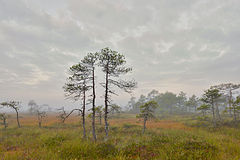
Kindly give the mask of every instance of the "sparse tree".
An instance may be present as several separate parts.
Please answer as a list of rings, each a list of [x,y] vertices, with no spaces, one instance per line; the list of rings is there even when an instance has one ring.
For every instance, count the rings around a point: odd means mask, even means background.
[[[222,84],[210,87],[213,88],[218,89],[220,92],[226,95],[227,95],[228,101],[228,108],[230,112],[230,116],[232,114],[231,112],[233,109],[233,117],[235,122],[237,118],[236,115],[237,117],[236,113],[236,109],[234,107],[236,106],[233,106],[233,92],[238,89],[240,88],[240,84],[226,83],[227,84]]]
[[[182,90],[177,97],[178,101],[177,105],[178,107],[181,111],[185,111],[186,113],[186,105],[187,99],[186,92],[185,94]]]
[[[90,72],[89,71],[87,67],[82,63],[80,63],[76,65],[71,66],[69,70],[69,79],[68,77],[67,82],[64,86],[65,96],[72,99],[76,101],[80,99],[82,100],[82,107],[81,111],[82,117],[83,135],[83,138],[86,138],[85,116],[86,102],[86,92],[92,87],[88,85]],[[75,108],[74,110],[76,110]]]
[[[19,119],[19,108],[20,102],[14,101],[11,101],[7,102],[2,102],[1,105],[7,107],[14,109],[15,113],[16,111],[17,122],[19,129],[21,127]]]
[[[233,100],[233,106],[234,110],[232,110],[236,113],[234,114],[238,113],[239,115],[240,109],[240,96],[238,96],[234,102]],[[234,121],[235,121],[238,119],[236,118]]]
[[[43,107],[45,107],[43,106],[50,107],[46,104],[39,106],[34,100],[30,100],[28,104],[29,108],[30,106],[29,110],[31,114],[35,114],[36,115],[38,119],[38,124],[40,129],[42,126],[42,121],[47,115],[45,111],[43,111]]]
[[[131,98],[128,102],[127,106],[127,110],[131,112],[135,112],[136,108],[136,98],[135,97],[131,97]]]
[[[145,103],[147,102],[147,97],[143,95],[140,95],[139,99],[138,100],[136,105],[140,106],[139,107]]]
[[[2,125],[3,123],[5,130],[8,126],[7,121],[8,116],[4,113],[0,113],[0,120],[2,121]]]
[[[209,89],[207,90],[206,90],[202,98],[201,97],[201,101],[202,101],[206,104],[210,105],[212,110],[213,121],[213,125],[216,126],[216,121],[215,106],[218,99],[219,98],[221,97],[221,94],[218,89]]]
[[[113,104],[109,107],[112,107],[110,109],[110,113],[115,114],[116,113],[120,113],[121,111],[121,107],[120,106],[116,104]]]
[[[82,114],[82,110],[77,108],[78,109],[75,109],[71,110],[67,115],[67,113],[64,108],[64,107],[57,109],[60,111],[58,116],[56,117],[59,118],[62,123],[65,123],[66,119],[75,111],[78,111],[80,113],[77,115],[82,115],[81,112]]]
[[[47,116],[46,112],[42,110],[42,107],[44,106],[37,106],[37,107],[35,111],[38,118],[38,124],[40,128],[42,127],[42,123],[43,119]]]
[[[56,109],[59,111],[59,115],[56,117],[62,122],[60,123],[64,123],[66,119],[67,114],[63,106],[62,108]]]
[[[220,113],[220,108],[219,110],[220,107],[225,105],[226,101],[226,98],[222,93],[221,96],[217,99],[215,103],[216,115],[217,120],[222,120]],[[226,107],[225,108],[226,110]]]
[[[37,106],[36,102],[34,100],[30,100],[28,104],[29,108],[29,110],[30,114],[34,114],[35,111]]]
[[[89,74],[89,76],[87,77],[91,82],[90,88],[92,88],[92,96],[91,94],[92,98],[91,102],[92,104],[92,128],[93,140],[96,141],[95,123],[96,112],[95,107],[96,109],[95,103],[96,99],[95,82],[95,69],[98,58],[98,53],[88,53],[87,56],[86,55],[82,61],[83,64],[87,67]]]
[[[176,109],[176,107],[174,106],[176,106],[178,102],[178,98],[177,98],[176,94],[175,94],[171,92],[167,92],[160,94],[156,99],[156,101],[159,105],[158,109],[163,111],[161,112],[165,111],[171,114],[173,113],[174,109]]]
[[[116,117],[120,115],[122,109],[119,105],[115,104],[112,104],[108,107],[111,107],[109,109],[109,113],[110,113],[112,114],[108,117],[110,118],[111,115],[111,118],[114,117]]]
[[[197,111],[198,101],[197,97],[194,95],[192,95],[188,100],[186,103],[186,106],[190,108],[194,108],[194,112],[196,112]]]
[[[37,110],[38,122],[40,129],[42,126],[42,122],[43,118],[45,118],[47,116],[45,111],[43,111]]]
[[[147,99],[150,100],[148,101],[153,100],[159,95],[159,92],[157,90],[153,89],[149,94],[148,92]]]
[[[206,104],[203,104],[196,109],[200,111],[201,111],[203,117],[205,117],[207,112],[210,108],[210,106]]]
[[[139,99],[134,103],[134,101],[132,102],[133,104],[133,111],[132,109],[133,113],[135,113],[139,114],[140,112],[140,106],[144,104],[147,100],[147,97],[143,95],[140,95]]]
[[[143,135],[146,129],[146,123],[149,118],[153,118],[154,116],[154,111],[158,106],[157,102],[152,100],[152,101],[147,102],[144,104],[140,106],[140,112],[142,112],[138,115],[136,116],[139,118],[143,118],[144,123],[143,124]]]
[[[105,123],[105,129],[106,139],[108,136],[109,125],[108,122],[108,118],[110,99],[111,99],[110,94],[116,94],[111,88],[112,86],[116,86],[121,89],[122,89],[126,92],[131,92],[132,89],[136,86],[136,82],[132,81],[124,81],[119,79],[119,76],[123,75],[133,70],[131,69],[133,68],[125,67],[126,61],[124,55],[121,54],[108,48],[103,48],[105,49],[102,49],[99,55],[99,65],[102,69],[105,75],[105,82],[100,84],[105,88],[105,97],[104,95],[105,108],[104,113],[105,113],[104,117]]]

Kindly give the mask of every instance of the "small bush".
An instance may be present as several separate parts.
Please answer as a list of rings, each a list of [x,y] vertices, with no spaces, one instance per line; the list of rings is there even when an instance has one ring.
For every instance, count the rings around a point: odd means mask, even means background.
[[[94,153],[95,147],[94,145],[89,146],[91,145],[84,143],[65,143],[61,148],[60,153],[60,157],[63,159],[74,159],[78,160],[81,159],[85,159],[96,158]]]
[[[56,136],[46,138],[44,141],[44,145],[48,147],[53,147],[61,145],[66,139],[64,136],[60,135],[56,135]]]
[[[126,129],[134,128],[138,126],[137,125],[129,124],[125,124],[127,123],[123,124],[123,128]]]
[[[105,130],[106,129],[102,126],[98,128],[97,131],[99,133],[103,133]]]
[[[96,148],[96,153],[99,158],[106,158],[110,156],[111,158],[111,156],[115,156],[116,155],[118,151],[113,144],[107,143],[101,143],[97,145]]]
[[[154,153],[154,151],[150,146],[143,144],[139,144],[133,143],[127,146],[122,149],[122,154],[128,158],[131,159],[136,159],[138,158],[146,160],[151,159],[155,159],[153,158],[157,156],[157,153]]]
[[[67,143],[63,145],[60,151],[61,158],[66,159],[102,159],[110,157],[114,157],[118,152],[118,151],[115,147],[115,146],[109,143],[89,144],[91,143],[84,142],[79,142],[74,144],[72,143]]]
[[[159,145],[157,146],[165,144],[170,142],[171,140],[168,136],[162,135],[158,136],[154,136],[151,141],[151,144],[155,145]]]

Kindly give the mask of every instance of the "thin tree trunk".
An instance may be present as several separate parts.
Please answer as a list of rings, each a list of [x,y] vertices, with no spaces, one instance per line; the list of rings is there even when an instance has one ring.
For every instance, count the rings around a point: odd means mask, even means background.
[[[93,69],[92,73],[93,79],[93,96],[92,109],[93,113],[92,120],[92,128],[93,140],[96,141],[95,125],[95,101],[96,97],[95,92],[95,79],[94,75],[95,77],[94,70],[94,66]]]
[[[101,126],[102,123],[102,116],[100,112],[99,117],[99,122]]]
[[[232,90],[230,90],[230,96],[229,105],[232,110],[233,108],[233,116],[235,123],[237,119],[236,114],[236,110],[234,105],[232,105]]]
[[[105,113],[104,117],[105,123],[105,130],[106,138],[108,138],[108,128],[109,130],[108,125],[108,65],[107,68],[106,74],[105,85]]]
[[[146,125],[147,118],[144,117],[144,122],[143,131],[143,135],[145,133]]]
[[[237,119],[236,110],[234,104],[233,107],[233,111],[234,121],[238,120]]]
[[[3,117],[4,128],[5,128],[6,130],[7,126],[6,118]]]
[[[40,129],[41,127],[41,119],[39,111],[37,114],[39,115],[37,115],[38,117],[38,123]]]
[[[215,112],[214,103],[212,99],[212,108],[213,120],[213,124],[215,128],[216,125]]]
[[[229,98],[229,112],[231,117],[232,115],[232,90],[230,89],[229,93],[230,91]]]
[[[18,128],[22,127],[20,125],[19,118],[19,114],[17,110],[18,109],[15,109],[17,116],[17,120]]]
[[[221,120],[221,117],[219,111],[218,104],[216,102],[216,115],[218,120]]]
[[[83,97],[83,108],[82,117],[83,121],[82,119],[83,131],[83,138],[85,139],[86,138],[86,134],[85,121],[85,112],[86,98],[85,87],[87,86],[84,86]]]

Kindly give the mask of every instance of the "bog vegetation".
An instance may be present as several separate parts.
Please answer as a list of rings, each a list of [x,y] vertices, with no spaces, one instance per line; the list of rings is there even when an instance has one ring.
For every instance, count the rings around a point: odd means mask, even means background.
[[[138,98],[132,97],[124,110],[119,105],[115,104],[112,95],[117,94],[114,89],[118,88],[125,92],[130,93],[136,86],[135,80],[125,80],[124,76],[132,71],[131,67],[126,66],[126,61],[124,55],[112,50],[108,48],[105,48],[100,51],[95,53],[89,53],[77,64],[70,67],[68,73],[69,76],[63,86],[66,98],[81,102],[80,106],[71,110],[64,107],[54,111],[46,104],[40,105],[33,100],[28,102],[29,113],[21,113],[21,103],[17,101],[11,101],[1,102],[0,118],[1,122],[0,142],[0,159],[24,159],[34,160],[45,159],[53,160],[84,159],[174,159],[240,159],[240,99],[238,91],[240,88],[240,84],[227,83],[211,86],[199,97],[192,95],[189,98],[183,91],[178,94],[170,92],[160,93],[155,89],[146,95],[142,95]],[[96,92],[96,88],[99,84],[104,89],[104,95],[102,99],[103,104],[96,104],[96,98],[103,96]],[[104,78],[104,82],[97,82],[95,77],[99,74],[97,68],[100,68]],[[3,108],[11,108],[14,112],[7,114]]]

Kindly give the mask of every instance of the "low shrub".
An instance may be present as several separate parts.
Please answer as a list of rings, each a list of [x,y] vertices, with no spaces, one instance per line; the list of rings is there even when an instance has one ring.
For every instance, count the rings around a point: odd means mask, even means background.
[[[66,139],[64,136],[60,135],[54,135],[56,136],[48,137],[47,138],[43,140],[44,146],[51,147],[53,147],[61,145]]]

